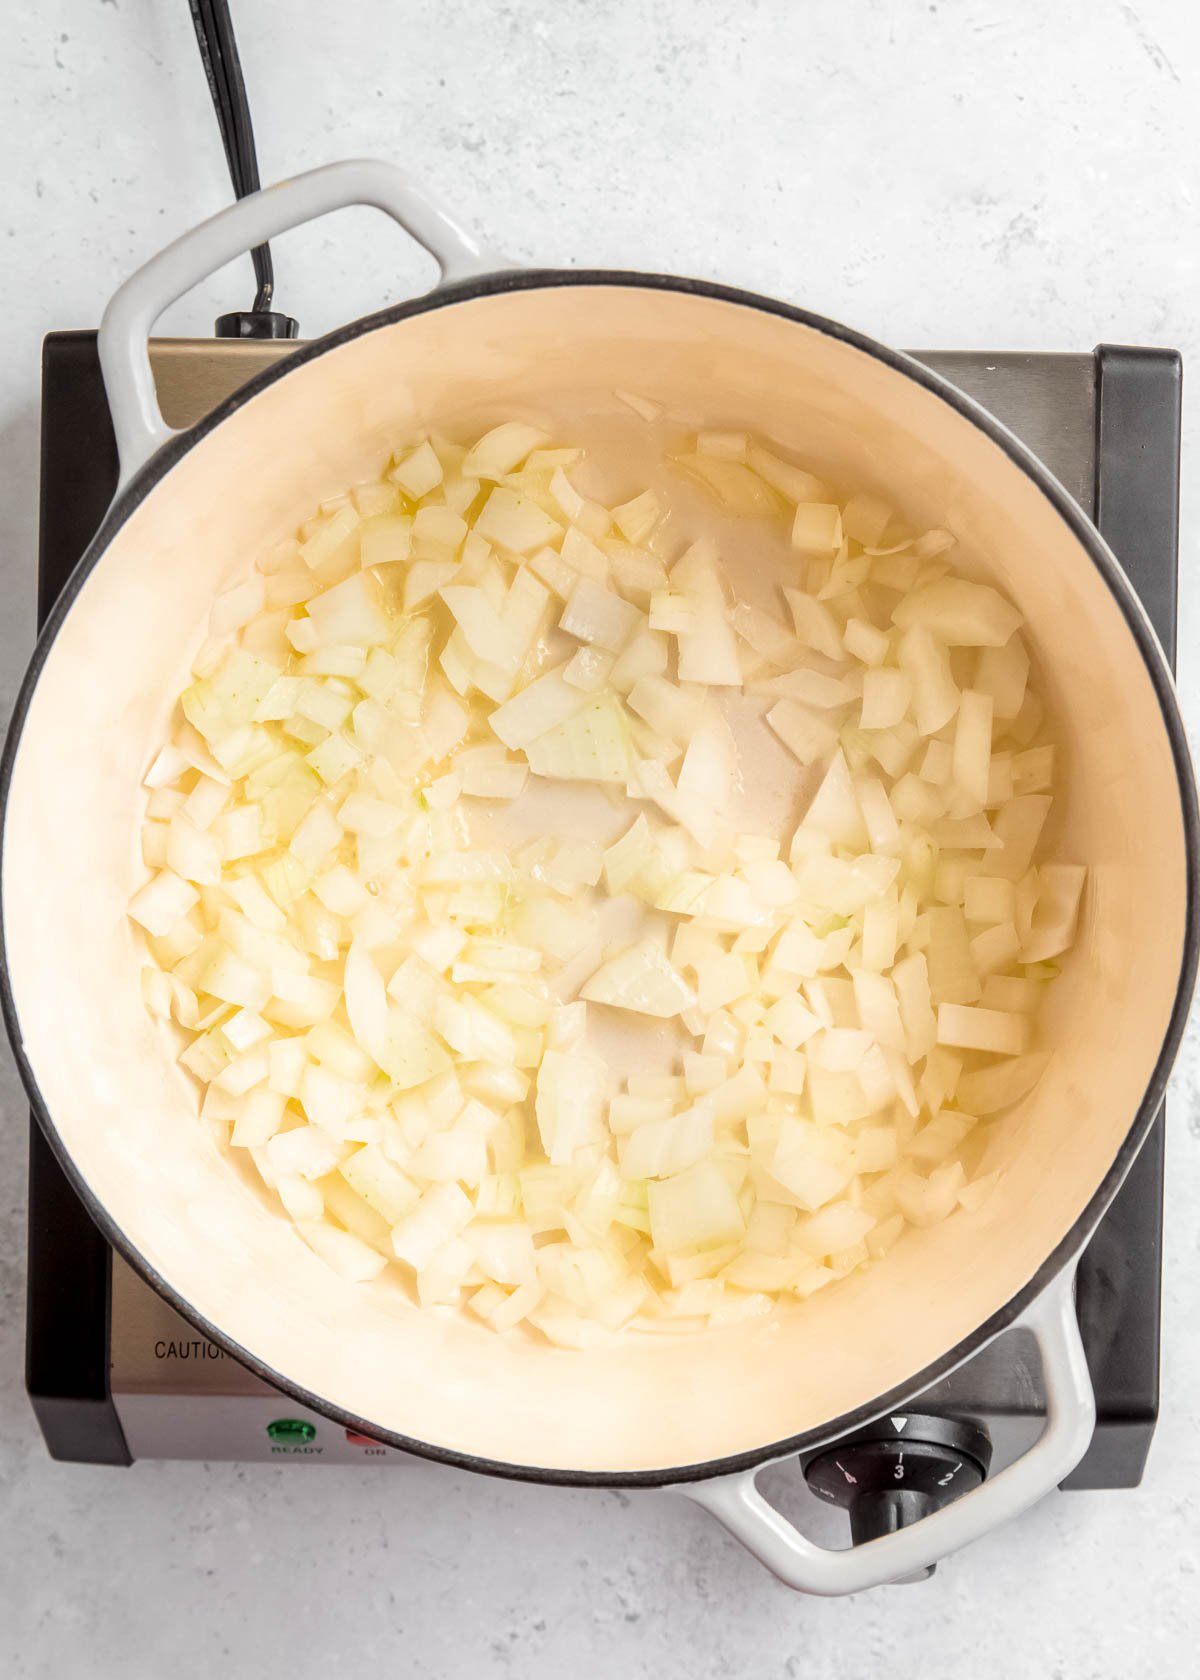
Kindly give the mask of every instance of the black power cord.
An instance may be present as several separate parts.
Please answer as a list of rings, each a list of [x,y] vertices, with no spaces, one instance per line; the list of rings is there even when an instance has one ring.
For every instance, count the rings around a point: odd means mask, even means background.
[[[188,0],[200,53],[219,126],[235,195],[240,199],[260,189],[260,181],[253,128],[228,0]],[[215,323],[216,336],[249,339],[292,339],[298,336],[298,321],[273,310],[274,272],[270,247],[266,243],[251,252],[256,282],[256,293],[251,310],[221,315]]]

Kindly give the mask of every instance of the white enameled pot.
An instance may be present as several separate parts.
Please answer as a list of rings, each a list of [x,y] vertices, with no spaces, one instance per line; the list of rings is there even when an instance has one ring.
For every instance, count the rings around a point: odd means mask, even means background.
[[[46,625],[20,695],[3,762],[4,1011],[29,1094],[72,1181],[115,1246],[188,1318],[281,1389],[345,1423],[415,1452],[491,1473],[572,1484],[673,1486],[712,1511],[788,1583],[818,1593],[848,1592],[908,1574],[1030,1504],[1068,1473],[1089,1441],[1094,1412],[1071,1299],[1073,1263],[1129,1167],[1157,1108],[1182,1029],[1197,960],[1195,795],[1182,727],[1163,654],[1118,563],[1063,489],[1004,428],[922,366],[833,322],[764,298],[665,275],[517,270],[485,252],[394,168],[349,161],[258,192],[177,241],[123,286],[104,317],[100,349],[123,469],[119,494]],[[622,386],[757,433],[888,492],[914,522],[946,523],[1024,612],[1065,764],[1056,833],[1091,871],[1081,938],[1055,993],[1047,1029],[1057,1050],[1041,1085],[1002,1122],[1006,1172],[986,1206],[907,1240],[885,1262],[770,1318],[693,1336],[625,1337],[608,1348],[571,1352],[414,1306],[397,1283],[348,1284],[323,1265],[197,1122],[197,1092],[140,1000],[140,948],[124,908],[140,879],[141,778],[163,735],[214,598],[323,499],[375,473],[397,442],[435,427],[462,431],[517,414],[607,404]],[[159,412],[146,346],[157,315],[206,273],[285,229],[353,203],[384,209],[439,261],[443,281],[431,294],[355,322],[279,361],[187,433],[172,433]],[[1038,1337],[1049,1399],[1046,1431],[1024,1458],[916,1526],[842,1553],[818,1548],[764,1503],[753,1484],[758,1469],[888,1412],[1018,1322]]]

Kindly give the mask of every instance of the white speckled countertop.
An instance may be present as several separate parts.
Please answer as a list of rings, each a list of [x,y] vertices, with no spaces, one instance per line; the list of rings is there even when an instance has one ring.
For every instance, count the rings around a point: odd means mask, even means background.
[[[343,155],[387,155],[427,181],[489,243],[518,259],[661,269],[710,276],[808,304],[903,346],[1088,349],[1099,339],[1172,345],[1200,357],[1200,12],[1176,0],[510,0],[234,1],[266,179]],[[701,1513],[667,1496],[541,1491],[418,1466],[407,1472],[147,1464],[125,1472],[57,1465],[47,1459],[22,1387],[25,1113],[16,1078],[4,1062],[0,1135],[0,1674],[22,1677],[395,1674],[469,1680],[485,1674],[599,1676],[956,1679],[971,1674],[1086,1680],[1182,1674],[1200,1628],[1200,1038],[1194,1031],[1175,1081],[1170,1123],[1163,1410],[1145,1484],[1138,1492],[1060,1495],[944,1566],[932,1583],[829,1604],[790,1596]],[[183,0],[16,0],[8,18],[0,208],[5,280],[0,325],[0,693],[6,717],[33,634],[39,338],[47,329],[92,326],[118,280],[160,244],[225,201],[229,187]],[[279,299],[310,335],[416,288],[430,277],[400,236],[378,218],[356,212],[279,242]],[[1200,504],[1190,472],[1200,453],[1200,400],[1186,398],[1181,684],[1193,727],[1200,725]],[[216,312],[249,304],[249,265],[242,262],[172,312],[170,329],[205,334]]]

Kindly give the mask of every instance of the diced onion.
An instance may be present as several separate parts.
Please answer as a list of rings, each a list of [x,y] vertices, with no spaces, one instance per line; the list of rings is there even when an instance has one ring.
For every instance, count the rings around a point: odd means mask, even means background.
[[[995,1116],[1030,1095],[1049,1061],[1035,1034],[1039,1004],[1079,926],[1086,870],[1044,853],[1057,764],[1016,609],[997,589],[951,571],[952,533],[909,535],[890,500],[860,489],[841,502],[823,480],[739,430],[705,429],[674,460],[694,482],[691,498],[788,560],[790,584],[738,600],[716,541],[688,523],[657,480],[609,509],[588,497],[584,456],[526,420],[507,420],[467,446],[439,436],[410,443],[381,478],[333,499],[217,599],[180,704],[183,719],[148,768],[141,854],[149,875],[127,906],[146,954],[139,981],[150,1018],[183,1041],[178,1060],[203,1088],[200,1116],[244,1151],[316,1256],[356,1284],[392,1266],[423,1307],[466,1308],[479,1331],[545,1336],[563,1347],[732,1324],[806,1297],[886,1255],[907,1230],[954,1216],[991,1218],[998,1171],[969,1177]],[[787,827],[751,833],[742,813],[762,755],[795,775]],[[616,394],[646,424],[662,413],[648,398]]]

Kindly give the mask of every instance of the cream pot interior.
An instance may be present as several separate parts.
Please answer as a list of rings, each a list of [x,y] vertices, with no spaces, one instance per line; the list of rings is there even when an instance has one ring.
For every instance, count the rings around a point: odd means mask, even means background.
[[[905,372],[818,328],[726,298],[626,284],[549,284],[495,291],[392,320],[296,363],[200,437],[131,509],[69,608],[33,691],[14,763],[5,837],[3,910],[13,1004],[29,1072],[79,1178],[129,1247],[185,1304],[270,1373],[373,1428],[437,1448],[532,1470],[636,1474],[753,1453],[867,1408],[950,1354],[1025,1288],[1078,1224],[1120,1152],[1156,1067],[1180,980],[1186,910],[1185,832],[1179,783],[1156,689],[1116,599],[1067,521],[1005,449]],[[434,426],[462,435],[503,418],[616,412],[624,386],[716,424],[745,426],[833,469],[843,481],[884,489],[915,522],[948,523],[1023,610],[1062,748],[1061,854],[1091,866],[1084,924],[1046,1030],[1059,1049],[1042,1084],[1001,1126],[994,1153],[1008,1171],[983,1210],[910,1237],[882,1264],[771,1318],[690,1337],[626,1337],[607,1349],[572,1352],[411,1305],[397,1283],[349,1284],[330,1272],[223,1153],[198,1117],[198,1092],[140,1001],[140,948],[124,908],[140,880],[141,778],[163,735],[214,597],[324,498],[377,473],[394,447]]]

